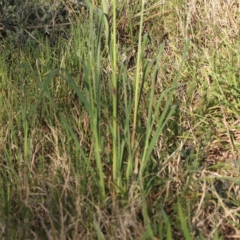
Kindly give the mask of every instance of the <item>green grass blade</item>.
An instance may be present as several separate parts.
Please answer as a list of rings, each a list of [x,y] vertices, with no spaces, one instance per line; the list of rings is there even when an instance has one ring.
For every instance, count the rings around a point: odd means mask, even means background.
[[[192,239],[188,228],[187,225],[185,218],[180,202],[178,200],[178,210],[179,218],[181,226],[184,236],[186,240],[190,240]]]
[[[165,239],[170,240],[174,239],[172,237],[172,235],[171,224],[169,218],[164,210],[165,209],[161,209],[161,211],[164,221],[166,225],[166,232],[167,238]]]
[[[117,58],[118,54],[117,49],[117,21],[116,10],[117,12],[116,0],[113,0],[113,6],[112,10],[113,16],[113,39],[111,43],[113,52],[111,61],[112,69],[113,69],[112,74],[112,85],[113,111],[113,130],[112,134],[113,148],[113,182],[118,185],[116,186],[122,187],[118,184],[120,184],[121,180],[119,165],[121,165],[117,162],[119,161],[118,156],[118,149],[117,151],[118,145],[117,146],[118,140],[117,138],[118,134],[118,93],[117,72]]]
[[[140,24],[139,34],[138,45],[138,49],[137,60],[135,77],[133,85],[134,91],[134,108],[133,123],[133,127],[131,140],[131,144],[132,148],[134,146],[136,130],[137,120],[138,113],[139,97],[140,75],[141,56],[142,52],[142,40],[143,22],[144,3],[144,1],[142,1],[141,9]]]
[[[186,58],[187,52],[189,47],[190,41],[188,41],[183,52],[182,61],[181,61],[179,69],[174,79],[172,88],[166,89],[161,93],[161,94],[158,101],[152,118],[150,122],[147,126],[147,127],[144,150],[141,167],[140,166],[140,170],[141,177],[145,169],[150,158],[150,156],[158,139],[158,138],[166,124],[173,114],[177,106],[173,105],[174,106],[170,107],[171,102],[173,98],[174,91],[173,90],[182,85],[177,86],[177,81],[179,80],[181,71]],[[163,111],[160,115],[159,119],[156,120],[159,115],[159,109],[161,104],[164,97],[169,92],[168,96],[167,101],[165,104]],[[157,128],[151,140],[150,139],[151,133],[154,125],[156,121],[157,121]],[[152,86],[151,93],[150,102],[153,102],[153,84]],[[159,56],[157,57],[160,57],[161,50],[159,52]],[[152,104],[151,107],[149,104],[149,108],[152,108]],[[153,78],[152,80],[152,85],[153,83]],[[153,110],[149,110],[150,112]]]

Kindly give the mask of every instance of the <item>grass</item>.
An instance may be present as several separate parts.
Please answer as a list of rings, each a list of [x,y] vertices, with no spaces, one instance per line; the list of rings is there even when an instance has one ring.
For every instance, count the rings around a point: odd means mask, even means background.
[[[175,1],[164,3],[149,0],[147,4],[131,4],[127,1],[115,2],[109,9],[107,2],[86,1],[88,8],[78,19],[79,24],[71,26],[71,34],[68,40],[60,39],[53,45],[46,39],[38,39],[37,47],[27,43],[21,49],[6,41],[1,42],[0,67],[0,207],[0,239],[236,239],[240,238],[239,159],[239,92],[240,68],[239,21],[240,9],[237,1],[230,2],[211,0],[207,2]],[[96,6],[103,10],[96,11]]]

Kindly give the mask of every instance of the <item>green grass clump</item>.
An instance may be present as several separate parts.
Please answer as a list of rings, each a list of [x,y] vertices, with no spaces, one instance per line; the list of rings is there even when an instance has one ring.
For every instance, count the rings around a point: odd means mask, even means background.
[[[224,1],[213,0],[202,3],[175,1],[166,4],[155,0],[144,2],[93,1],[87,0],[76,14],[70,28],[66,27],[64,38],[59,34],[54,42],[40,36],[20,46],[15,44],[10,37],[1,40],[0,71],[0,239],[232,239],[239,236],[239,135],[239,88],[240,56],[239,33],[239,9],[236,1],[230,6]],[[65,1],[63,5],[75,10],[71,1]]]

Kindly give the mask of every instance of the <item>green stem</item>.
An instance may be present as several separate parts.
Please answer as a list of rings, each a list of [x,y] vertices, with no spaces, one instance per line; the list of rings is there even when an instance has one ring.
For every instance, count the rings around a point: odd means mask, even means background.
[[[144,1],[142,1],[141,15],[140,22],[140,27],[138,45],[138,51],[137,60],[136,71],[136,75],[134,83],[135,94],[134,97],[134,107],[133,126],[133,130],[131,140],[131,147],[133,148],[134,146],[136,130],[137,117],[138,113],[139,94],[139,85],[140,65],[141,56],[142,48],[141,43],[142,45],[142,31],[143,19],[144,5]]]
[[[117,68],[117,55],[116,36],[116,0],[114,0],[113,3],[113,40],[112,44],[113,48],[113,73],[112,79],[113,79],[113,104],[113,182],[118,184],[119,183],[118,179],[119,175],[119,172],[117,158],[117,112],[117,90],[118,92],[117,85],[117,78],[116,74]]]

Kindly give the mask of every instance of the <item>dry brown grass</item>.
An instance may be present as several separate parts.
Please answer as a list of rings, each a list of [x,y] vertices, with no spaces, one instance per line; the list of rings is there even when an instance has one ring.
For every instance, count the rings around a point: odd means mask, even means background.
[[[173,239],[184,239],[176,206],[178,201],[181,203],[192,239],[200,239],[200,231],[204,239],[240,239],[240,182],[239,143],[240,137],[239,118],[239,86],[240,58],[239,53],[240,27],[240,5],[238,0],[180,1],[163,1],[149,0],[146,6],[144,18],[144,34],[149,34],[149,39],[143,59],[155,60],[160,44],[165,41],[165,45],[155,86],[156,99],[163,90],[171,85],[181,60],[181,55],[187,39],[191,37],[191,43],[186,63],[181,75],[180,83],[186,84],[177,89],[173,103],[178,106],[177,112],[173,115],[159,139],[152,155],[152,161],[145,177],[147,183],[145,195],[141,194],[140,183],[133,178],[126,196],[116,196],[112,188],[110,157],[112,149],[111,131],[108,125],[108,110],[102,113],[102,136],[105,148],[100,152],[104,158],[105,179],[108,198],[105,205],[100,204],[97,187],[80,154],[75,152],[74,142],[58,118],[57,113],[50,108],[51,121],[37,119],[29,137],[29,162],[24,165],[24,152],[23,148],[24,130],[18,118],[20,112],[15,101],[12,116],[7,121],[3,116],[0,135],[1,172],[1,186],[11,193],[0,197],[6,202],[12,200],[11,209],[6,210],[10,220],[0,221],[0,239],[7,239],[44,239],[76,239],[144,239],[144,232],[151,227],[155,239],[166,239],[166,220],[164,213],[169,217]],[[139,25],[139,5],[119,2],[118,21],[118,44],[120,57],[125,59],[124,63],[130,80],[134,79]],[[92,142],[89,117],[72,95],[64,88],[65,100],[58,96],[63,89],[57,87],[54,97],[63,105],[62,110],[71,120],[71,125],[92,166],[94,172],[96,167],[94,160],[94,146]],[[144,85],[144,92],[140,108],[142,129],[147,123],[147,102],[145,93],[149,92],[150,82]],[[7,114],[12,101],[19,90],[14,89],[5,89],[7,102],[1,110],[3,114]],[[103,68],[103,76],[112,73],[107,60]],[[4,182],[12,170],[11,185]],[[145,206],[148,212],[149,226],[144,215]],[[139,156],[141,153],[141,143],[139,143]],[[80,159],[80,166],[75,164]],[[61,64],[66,59],[62,57]]]

